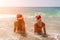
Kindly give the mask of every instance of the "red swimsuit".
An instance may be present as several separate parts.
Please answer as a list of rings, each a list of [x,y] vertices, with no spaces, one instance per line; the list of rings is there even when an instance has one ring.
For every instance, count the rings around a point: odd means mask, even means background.
[[[42,21],[42,24],[35,23],[34,26],[34,32],[38,32],[42,31],[42,29],[45,25]]]

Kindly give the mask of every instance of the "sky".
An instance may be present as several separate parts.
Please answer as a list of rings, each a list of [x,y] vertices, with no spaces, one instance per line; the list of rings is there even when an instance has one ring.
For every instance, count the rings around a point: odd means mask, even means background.
[[[0,7],[60,7],[60,0],[0,0]]]

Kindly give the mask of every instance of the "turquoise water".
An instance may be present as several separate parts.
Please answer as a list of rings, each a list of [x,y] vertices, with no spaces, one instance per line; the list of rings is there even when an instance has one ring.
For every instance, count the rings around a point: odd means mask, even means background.
[[[46,15],[47,16],[60,17],[60,7],[23,7],[19,9],[19,13],[20,12],[27,15],[34,15],[40,13],[42,13]]]

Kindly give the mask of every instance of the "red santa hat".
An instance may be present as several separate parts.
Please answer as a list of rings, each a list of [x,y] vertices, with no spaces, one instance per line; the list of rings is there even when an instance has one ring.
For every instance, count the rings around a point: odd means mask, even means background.
[[[20,18],[22,17],[22,14],[16,14],[18,15],[15,17]]]
[[[41,19],[41,17],[42,16],[38,15],[36,17],[37,20]]]

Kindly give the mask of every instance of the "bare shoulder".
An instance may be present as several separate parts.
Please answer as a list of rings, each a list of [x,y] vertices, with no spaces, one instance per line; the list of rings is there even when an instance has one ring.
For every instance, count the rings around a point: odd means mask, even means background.
[[[34,24],[36,27],[37,23],[37,22],[35,22]]]
[[[45,26],[45,24],[46,23],[42,22],[42,25]]]
[[[14,23],[17,23],[19,21],[15,20],[14,19]]]

